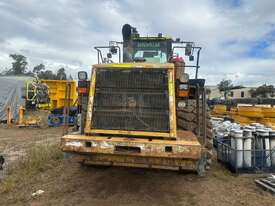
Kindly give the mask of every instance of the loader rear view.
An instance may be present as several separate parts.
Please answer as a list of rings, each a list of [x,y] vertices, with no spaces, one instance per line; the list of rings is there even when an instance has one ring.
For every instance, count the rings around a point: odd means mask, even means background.
[[[80,132],[63,136],[61,142],[61,147],[64,152],[75,154],[78,160],[85,164],[92,164],[122,166],[198,171],[199,175],[203,173],[210,155],[211,146],[207,138],[207,121],[204,93],[204,80],[197,79],[199,59],[194,66],[188,65],[196,69],[196,79],[190,80],[185,72],[185,64],[183,58],[174,55],[174,48],[184,49],[190,60],[194,60],[193,52],[197,49],[196,58],[199,58],[200,47],[195,47],[190,43],[178,41],[174,42],[181,46],[172,47],[173,39],[164,37],[160,34],[156,37],[140,37],[136,29],[127,24],[122,28],[123,42],[112,42],[109,46],[95,47],[98,52],[98,64],[92,66],[91,81],[87,81],[87,75],[82,72],[78,73],[80,78],[78,87],[79,109],[81,116]],[[123,49],[123,63],[112,63],[112,55],[118,55],[120,61],[122,56],[120,52],[121,45]],[[103,58],[102,49],[109,49],[110,53],[107,54],[107,58]]]

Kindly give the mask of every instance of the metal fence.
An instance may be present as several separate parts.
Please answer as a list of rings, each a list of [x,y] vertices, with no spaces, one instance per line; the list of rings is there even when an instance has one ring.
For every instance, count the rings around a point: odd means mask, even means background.
[[[252,145],[253,145],[251,150],[239,150],[232,147],[230,138],[216,139],[217,147],[217,157],[218,161],[222,163],[234,173],[256,173],[275,172],[275,148],[265,149],[255,149],[258,147],[254,146],[257,144],[255,140],[253,140]]]

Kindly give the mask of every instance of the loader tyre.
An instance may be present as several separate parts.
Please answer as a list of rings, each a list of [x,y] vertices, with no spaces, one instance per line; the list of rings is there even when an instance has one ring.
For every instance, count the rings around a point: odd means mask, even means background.
[[[203,129],[203,125],[200,125],[200,135],[198,136],[198,126],[196,100],[187,100],[187,102],[186,107],[182,108],[182,109],[177,111],[177,125],[179,129],[181,129],[191,131],[195,133],[198,137],[199,142],[203,145],[203,138],[202,133]],[[206,156],[207,162],[207,169],[211,163],[213,154],[212,152],[213,146],[213,134],[211,121],[210,116],[210,112],[207,107],[206,116],[206,141],[207,139],[206,146],[207,152]],[[201,122],[202,114],[202,106],[200,103],[199,107],[200,113],[199,117],[199,121]]]

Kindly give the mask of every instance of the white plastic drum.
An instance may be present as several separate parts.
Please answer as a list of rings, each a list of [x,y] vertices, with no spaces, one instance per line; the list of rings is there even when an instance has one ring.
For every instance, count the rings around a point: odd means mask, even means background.
[[[249,124],[253,127],[257,127],[258,124],[259,126],[259,123],[255,123],[257,122]]]
[[[268,135],[269,137],[269,133],[265,130],[261,129],[256,129],[257,138],[255,140],[255,146],[256,150],[262,150],[264,149],[264,145],[263,138],[267,137]]]
[[[273,150],[271,157],[272,166],[275,166],[275,130],[269,132],[270,138],[270,149]]]
[[[236,151],[236,167],[238,168],[242,168],[243,166],[243,131],[241,130],[236,130],[235,133],[235,141],[236,147],[235,145]]]
[[[244,159],[243,166],[246,168],[250,168],[252,165],[252,130],[251,130],[248,128],[247,127],[244,131],[243,149],[244,149]]]
[[[230,159],[231,165],[235,165],[235,158],[236,160],[235,155],[236,157],[235,151],[236,147],[235,140],[234,135],[235,137],[235,130],[231,130],[230,132],[231,142],[231,154]]]
[[[269,167],[271,166],[271,162],[270,151],[270,142],[269,137],[268,137],[264,139],[265,143],[265,148],[266,162],[266,166]]]
[[[257,136],[259,137],[257,142],[263,145],[258,145],[259,149],[258,147],[257,149],[263,150],[264,153],[263,154],[264,156],[261,155],[265,164],[265,166],[269,167],[271,166],[270,149],[269,135],[269,131],[265,129],[257,129]]]

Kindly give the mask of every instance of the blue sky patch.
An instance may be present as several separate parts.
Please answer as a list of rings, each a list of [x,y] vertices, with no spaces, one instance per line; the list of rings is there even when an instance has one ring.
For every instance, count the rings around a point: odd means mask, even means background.
[[[266,35],[259,40],[251,44],[251,45],[247,53],[245,54],[249,57],[260,58],[266,58],[270,57],[270,54],[267,49],[275,40],[275,29],[273,29]]]
[[[241,5],[241,0],[231,0],[231,5],[234,7],[240,7]]]
[[[269,54],[268,53],[266,49],[269,47],[269,43],[265,40],[260,40],[256,42],[251,46],[246,54],[248,57],[261,58],[267,58]]]
[[[241,7],[242,3],[242,0],[215,0],[216,3],[221,6],[227,6],[235,8]]]

